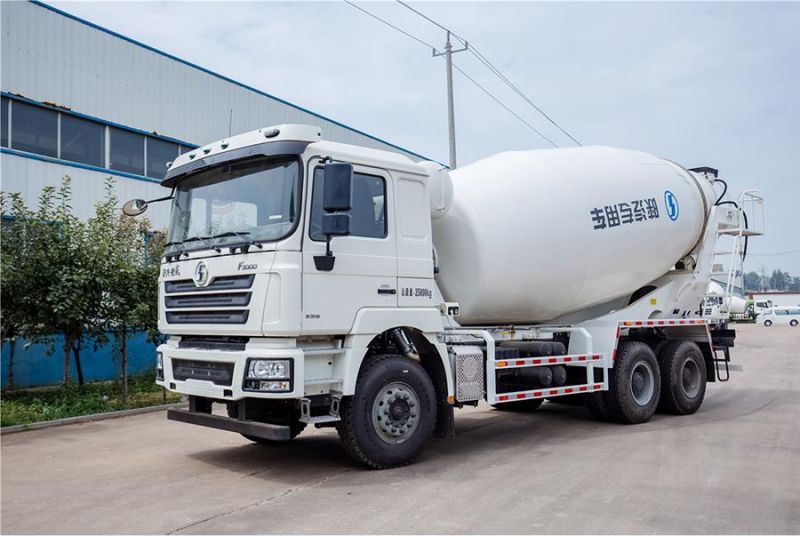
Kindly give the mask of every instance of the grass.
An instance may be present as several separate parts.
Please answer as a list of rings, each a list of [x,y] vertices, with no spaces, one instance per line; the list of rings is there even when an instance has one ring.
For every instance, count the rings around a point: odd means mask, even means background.
[[[161,387],[155,384],[155,377],[153,373],[129,377],[128,402],[127,407],[121,404],[121,384],[117,382],[92,383],[81,386],[75,385],[62,386],[47,390],[5,391],[0,398],[0,423],[2,427],[112,411],[125,409],[138,408],[180,401],[180,395],[167,392]]]

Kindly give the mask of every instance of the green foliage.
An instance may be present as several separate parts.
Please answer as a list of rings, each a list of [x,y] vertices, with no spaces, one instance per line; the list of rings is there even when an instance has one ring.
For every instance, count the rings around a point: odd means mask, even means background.
[[[96,205],[94,215],[87,221],[82,221],[74,215],[71,204],[71,179],[66,175],[60,188],[44,187],[36,211],[27,207],[18,193],[2,194],[2,212],[12,217],[2,228],[1,254],[2,318],[3,340],[21,336],[50,345],[52,353],[54,335],[64,333],[65,384],[69,379],[70,351],[74,353],[80,376],[80,346],[86,336],[98,344],[106,342],[109,330],[123,341],[120,349],[123,378],[127,374],[125,363],[126,335],[131,331],[147,331],[154,340],[157,335],[157,286],[158,268],[163,251],[163,233],[153,233],[147,220],[136,220],[122,216],[118,209],[113,178],[106,179],[104,200]]]
[[[89,384],[79,387],[71,384],[53,389],[30,391],[6,391],[0,399],[0,425],[5,426],[30,423],[117,410],[128,408],[144,407],[180,401],[180,395],[165,392],[163,388],[154,383],[155,378],[153,373],[132,376],[129,387],[130,391],[127,406],[123,405],[120,400],[122,387],[120,382],[110,382]]]

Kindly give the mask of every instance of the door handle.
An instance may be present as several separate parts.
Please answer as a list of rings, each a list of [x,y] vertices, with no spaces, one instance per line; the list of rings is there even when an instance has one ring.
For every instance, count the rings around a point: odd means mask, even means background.
[[[392,295],[396,294],[396,289],[392,289],[381,288],[377,289],[378,294],[385,295]]]

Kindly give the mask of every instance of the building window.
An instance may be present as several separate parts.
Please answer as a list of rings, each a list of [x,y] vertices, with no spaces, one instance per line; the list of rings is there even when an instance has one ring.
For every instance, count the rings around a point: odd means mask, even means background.
[[[144,175],[144,147],[145,143],[144,136],[139,134],[116,128],[110,128],[110,169],[126,172],[139,175]]]
[[[147,171],[146,176],[161,179],[162,180],[166,173],[168,163],[173,162],[178,155],[179,146],[177,144],[149,137],[147,139]]]
[[[58,113],[51,110],[14,101],[12,111],[13,124],[11,126],[11,148],[52,157],[57,157]]]
[[[0,145],[4,147],[8,147],[8,136],[9,106],[10,100],[5,97],[2,97],[0,105]]]
[[[61,159],[102,167],[104,167],[105,127],[101,124],[62,113],[61,122],[61,148],[60,155]]]
[[[354,173],[352,186],[353,192],[352,208],[350,212],[351,220],[351,236],[356,236],[374,238],[383,238],[387,237],[386,214],[386,184],[383,178],[376,176],[358,173]],[[310,232],[311,240],[320,241],[325,240],[322,230],[322,219],[324,212],[322,206],[323,167],[316,167],[314,175]]]

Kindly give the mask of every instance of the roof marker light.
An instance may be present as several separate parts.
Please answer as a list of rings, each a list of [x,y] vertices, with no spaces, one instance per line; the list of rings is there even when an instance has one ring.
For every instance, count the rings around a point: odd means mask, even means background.
[[[277,136],[280,134],[280,130],[276,128],[271,128],[273,129],[266,130],[263,135],[267,138],[272,138]]]

